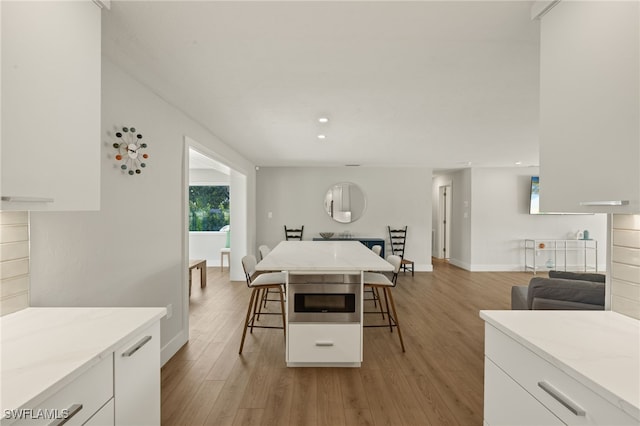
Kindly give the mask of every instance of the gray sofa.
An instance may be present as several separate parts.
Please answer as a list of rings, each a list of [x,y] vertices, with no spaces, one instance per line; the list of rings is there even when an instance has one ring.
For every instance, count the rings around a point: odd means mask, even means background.
[[[558,271],[549,271],[549,278],[537,277],[532,278],[527,286],[513,286],[511,293],[511,310],[604,310],[605,288],[605,275],[593,273],[581,273]]]

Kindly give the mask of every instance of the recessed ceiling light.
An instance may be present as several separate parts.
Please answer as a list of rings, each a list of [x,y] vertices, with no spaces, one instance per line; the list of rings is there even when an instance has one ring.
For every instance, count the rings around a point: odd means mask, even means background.
[[[326,117],[322,117],[318,118],[318,120],[320,123],[328,123],[329,119]]]
[[[325,139],[326,137],[326,135],[322,134],[320,134],[316,137],[318,137],[318,139]]]
[[[518,161],[514,163],[517,165],[521,165],[522,163],[522,161]]]

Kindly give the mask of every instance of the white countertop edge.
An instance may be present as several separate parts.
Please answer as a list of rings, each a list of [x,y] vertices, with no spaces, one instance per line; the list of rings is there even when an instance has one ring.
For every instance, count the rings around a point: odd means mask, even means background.
[[[613,405],[618,407],[626,413],[640,421],[640,407],[637,402],[628,401],[589,378],[560,359],[555,357],[520,334],[515,332],[491,316],[491,312],[533,312],[531,311],[502,311],[480,310],[480,317],[488,323],[515,340],[574,379],[604,398]],[[611,311],[603,311],[626,318],[630,321],[638,321],[634,319]],[[547,312],[545,311],[535,311],[538,312]]]
[[[84,362],[78,365],[78,367],[69,372],[64,372],[59,380],[44,388],[41,388],[32,395],[26,397],[26,400],[15,407],[0,407],[1,419],[5,419],[4,413],[8,410],[17,410],[25,408],[32,408],[43,402],[87,371],[92,367],[108,356],[119,346],[123,344],[135,335],[155,322],[166,316],[166,308],[162,307],[124,307],[121,309],[135,309],[156,310],[158,311],[141,323],[134,329],[124,335],[120,338],[96,352],[95,356],[89,358]],[[27,308],[27,309],[13,313],[18,314],[33,309],[41,309],[39,308]],[[57,308],[60,309],[75,309],[73,308]],[[102,309],[98,307],[92,309]]]

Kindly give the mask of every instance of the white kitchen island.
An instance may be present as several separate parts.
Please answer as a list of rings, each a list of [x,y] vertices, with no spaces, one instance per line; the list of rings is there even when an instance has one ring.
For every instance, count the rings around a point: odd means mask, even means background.
[[[362,360],[363,288],[363,276],[365,271],[393,271],[393,266],[358,241],[282,241],[255,267],[259,271],[286,271],[287,303],[286,326],[286,361],[288,366],[329,366],[360,367]],[[357,277],[354,281],[357,285],[357,320],[348,322],[315,320],[290,321],[294,309],[293,281],[300,276],[311,276],[329,276],[328,280],[323,278],[312,285],[317,289],[319,285],[331,292],[333,281],[344,282],[343,277]],[[298,288],[304,289],[304,284],[294,284]],[[334,288],[342,288],[339,284]]]
[[[83,424],[90,425],[160,425],[160,319],[166,315],[166,308],[28,308],[0,318],[1,349],[0,354],[1,425],[50,425],[54,419],[61,421],[68,420],[67,425]]]
[[[611,311],[481,311],[480,315],[485,321],[485,376],[484,425],[640,425],[640,321]]]

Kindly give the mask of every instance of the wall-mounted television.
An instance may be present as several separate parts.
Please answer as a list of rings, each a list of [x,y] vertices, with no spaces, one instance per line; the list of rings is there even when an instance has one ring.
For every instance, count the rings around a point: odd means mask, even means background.
[[[530,183],[530,197],[529,210],[529,214],[541,214],[539,206],[539,176],[532,176]]]

